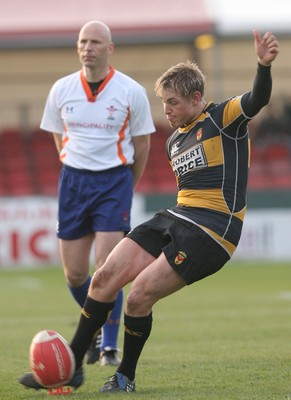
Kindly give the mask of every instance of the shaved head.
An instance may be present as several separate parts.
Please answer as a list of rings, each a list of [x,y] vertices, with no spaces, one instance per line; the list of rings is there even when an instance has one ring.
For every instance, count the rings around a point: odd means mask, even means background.
[[[111,32],[108,26],[102,22],[100,21],[94,20],[86,23],[81,29],[79,33],[79,39],[85,35],[89,33],[98,37],[101,37],[105,42],[109,43],[112,41]]]

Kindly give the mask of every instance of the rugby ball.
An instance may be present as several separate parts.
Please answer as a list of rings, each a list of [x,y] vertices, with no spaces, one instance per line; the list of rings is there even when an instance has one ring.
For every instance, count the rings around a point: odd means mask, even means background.
[[[75,357],[67,341],[57,332],[50,330],[44,330],[39,332],[33,337],[30,348],[29,359],[30,366],[34,379],[42,386],[46,388],[56,388],[67,384],[73,377],[75,370]]]

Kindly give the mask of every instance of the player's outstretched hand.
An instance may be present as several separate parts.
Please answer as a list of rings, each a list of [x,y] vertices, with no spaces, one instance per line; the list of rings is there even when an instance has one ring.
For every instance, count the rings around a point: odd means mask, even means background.
[[[275,36],[272,32],[269,31],[265,33],[263,37],[261,37],[258,31],[254,30],[253,32],[254,36],[255,48],[259,63],[265,66],[269,66],[274,61],[277,56],[279,52],[279,45]]]

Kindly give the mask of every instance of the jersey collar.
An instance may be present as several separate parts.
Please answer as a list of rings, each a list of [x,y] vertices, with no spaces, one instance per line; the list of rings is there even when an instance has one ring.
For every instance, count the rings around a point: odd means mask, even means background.
[[[200,115],[198,116],[186,126],[182,127],[179,127],[178,130],[180,133],[184,133],[187,132],[193,128],[199,121],[204,119],[205,117],[205,112],[206,114],[208,107],[214,102],[208,102],[203,109]]]
[[[99,93],[102,91],[114,74],[115,71],[113,67],[111,66],[109,66],[109,71],[107,75],[100,86],[99,87],[97,93],[96,93],[93,95],[90,87],[85,77],[83,69],[81,70],[80,74],[81,82],[87,97],[87,101],[91,102],[95,102]]]

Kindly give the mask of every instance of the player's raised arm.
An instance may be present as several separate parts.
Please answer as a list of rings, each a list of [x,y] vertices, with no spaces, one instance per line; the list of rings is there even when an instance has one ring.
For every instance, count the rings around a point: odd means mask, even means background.
[[[259,63],[265,66],[269,66],[274,61],[277,56],[279,52],[279,46],[276,38],[273,34],[273,33],[269,31],[265,33],[263,37],[261,37],[260,33],[256,30],[253,31],[254,36],[254,40],[255,48]]]

